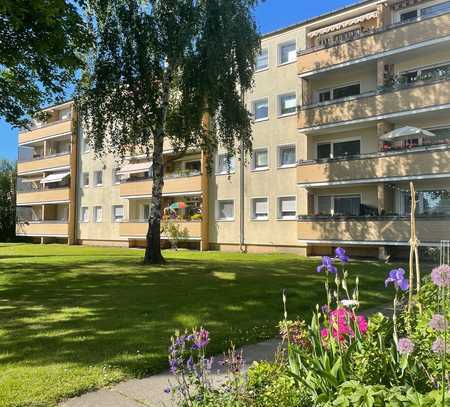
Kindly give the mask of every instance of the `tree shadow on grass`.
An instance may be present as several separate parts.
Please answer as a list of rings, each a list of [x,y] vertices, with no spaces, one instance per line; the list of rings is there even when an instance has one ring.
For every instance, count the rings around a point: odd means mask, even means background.
[[[225,261],[216,255],[210,257],[199,254],[178,254],[165,266],[151,267],[143,265],[138,257],[130,257],[124,252],[124,256],[91,256],[91,259],[70,255],[58,262],[57,256],[42,256],[31,263],[25,254],[7,262],[0,262],[0,274],[3,282],[0,286],[0,323],[3,329],[2,344],[4,351],[0,359],[0,363],[26,363],[30,368],[68,362],[81,366],[108,364],[131,376],[140,376],[156,372],[165,367],[168,342],[175,329],[185,329],[202,325],[210,329],[212,341],[210,349],[212,353],[223,351],[231,340],[238,345],[263,339],[275,335],[277,322],[282,316],[281,292],[287,287],[289,317],[309,317],[314,305],[324,303],[323,275],[315,273],[316,261],[303,259],[293,256],[227,256]],[[370,263],[349,265],[350,275],[354,271],[360,273],[362,298],[369,303],[381,304],[388,299],[387,293],[382,291],[386,267]]]

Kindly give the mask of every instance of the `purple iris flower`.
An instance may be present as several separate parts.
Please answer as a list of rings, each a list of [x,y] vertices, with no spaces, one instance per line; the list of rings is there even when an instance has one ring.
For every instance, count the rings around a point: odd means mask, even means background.
[[[337,273],[337,268],[334,266],[333,261],[334,260],[327,256],[324,256],[322,259],[322,264],[318,266],[316,270],[320,273],[321,272],[324,270],[326,270],[331,273]]]
[[[172,374],[176,374],[177,368],[178,368],[178,364],[176,359],[170,359],[169,364],[169,369]]]
[[[385,281],[385,286],[387,287],[389,283],[393,283],[396,289],[400,289],[400,290],[404,291],[408,290],[409,286],[409,284],[406,278],[405,277],[405,270],[401,268],[397,269],[395,269],[389,272],[389,276],[388,277]]]
[[[343,248],[339,247],[335,250],[336,258],[337,258],[343,263],[348,263],[349,259],[350,258],[346,255],[346,251]]]

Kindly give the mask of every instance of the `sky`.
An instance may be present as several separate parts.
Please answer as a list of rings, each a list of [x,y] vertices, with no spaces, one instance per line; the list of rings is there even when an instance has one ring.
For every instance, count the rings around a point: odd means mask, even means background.
[[[304,20],[339,8],[356,2],[356,0],[273,0],[265,0],[256,9],[255,14],[259,30],[263,34]],[[15,160],[17,156],[17,129],[12,129],[11,126],[2,119],[0,119],[0,159],[4,158],[12,160]]]

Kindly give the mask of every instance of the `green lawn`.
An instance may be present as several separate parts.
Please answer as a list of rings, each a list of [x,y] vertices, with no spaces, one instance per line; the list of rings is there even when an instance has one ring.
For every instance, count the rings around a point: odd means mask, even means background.
[[[211,331],[210,351],[217,352],[223,351],[231,340],[238,344],[258,341],[276,335],[275,325],[282,315],[281,291],[288,288],[288,309],[291,319],[298,315],[306,317],[314,304],[324,302],[322,276],[314,271],[319,259],[306,259],[291,255],[263,255],[187,252],[165,252],[169,264],[160,268],[141,265],[142,251],[127,249],[72,247],[61,245],[0,245],[0,406],[53,406],[57,401],[122,379],[147,375],[166,368],[166,354],[169,338],[175,329],[202,325]],[[391,292],[384,289],[383,282],[389,266],[370,262],[357,262],[349,266],[350,275],[360,275],[361,297],[366,307],[383,303],[391,300]]]

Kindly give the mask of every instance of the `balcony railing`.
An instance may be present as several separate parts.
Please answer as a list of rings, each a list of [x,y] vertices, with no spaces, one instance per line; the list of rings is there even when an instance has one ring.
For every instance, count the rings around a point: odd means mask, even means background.
[[[326,46],[314,47],[298,52],[299,57],[298,68],[300,74],[331,67],[350,61],[373,56],[386,51],[405,47],[427,41],[445,37],[450,35],[450,13],[446,12],[399,23],[373,30],[354,37],[347,40]]]
[[[18,174],[41,171],[57,169],[70,167],[70,153],[62,153],[55,155],[49,156],[45,156],[38,159],[34,159],[26,161],[19,161],[17,165]]]
[[[28,131],[23,131],[19,133],[19,145],[27,142],[36,141],[43,138],[60,135],[65,135],[71,132],[71,125],[72,121],[69,119],[67,120],[61,120],[45,124],[45,125],[32,129]]]
[[[140,219],[135,220],[125,221],[120,223],[120,236],[125,237],[139,239],[145,238],[148,230],[148,220]],[[201,227],[202,223],[201,220],[172,220],[168,222],[178,226],[185,234],[184,239],[189,240],[193,239],[196,240],[201,237]],[[164,232],[162,235],[163,238],[169,238]]]
[[[330,216],[299,216],[298,225],[298,239],[312,243],[325,243],[330,241],[348,243],[381,244],[384,242],[394,244],[408,244],[410,237],[410,218],[406,216],[338,216],[334,217]],[[450,216],[446,215],[435,215],[433,216],[417,216],[416,221],[418,239],[424,244],[436,243],[450,238]]]
[[[331,159],[300,161],[297,170],[297,179],[299,184],[329,183],[346,181],[380,179],[394,177],[416,176],[445,173],[450,173],[450,144],[431,146],[422,146],[401,151],[380,152],[356,156]]]
[[[418,83],[414,83],[401,89],[388,90],[382,89],[346,98],[309,105],[305,105],[299,110],[298,117],[298,129],[304,129],[320,126],[331,125],[354,120],[359,120],[384,115],[392,114],[419,109],[430,108],[450,103],[450,92],[449,79],[445,78],[435,81],[431,80]]]
[[[40,221],[32,220],[30,221],[21,221],[16,224],[16,235],[21,236],[38,236],[59,237],[68,237],[68,220],[48,220]]]

